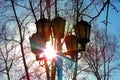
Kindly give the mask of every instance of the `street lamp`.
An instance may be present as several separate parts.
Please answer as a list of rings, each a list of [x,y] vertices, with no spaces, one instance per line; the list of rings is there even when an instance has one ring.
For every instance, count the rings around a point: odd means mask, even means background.
[[[77,40],[75,35],[72,35],[71,33],[67,35],[66,34],[65,40],[67,51],[70,51],[77,50],[78,46]]]
[[[36,23],[37,32],[34,34],[29,38],[30,40],[31,50],[36,56],[36,60],[39,60],[39,54],[42,53],[44,48],[45,48],[46,42],[50,40],[51,29],[50,22],[49,20],[43,17],[44,18],[39,19]]]
[[[44,43],[42,39],[39,35],[40,34],[36,33],[34,34],[29,38],[31,47],[31,51],[36,55],[36,60],[40,59],[39,58],[39,54],[42,53],[42,49],[43,49],[45,44]]]
[[[41,35],[42,40],[45,41],[45,42],[50,40],[51,28],[50,24],[50,20],[47,19],[43,17],[44,18],[39,19],[36,23],[37,31],[39,34],[40,37]]]
[[[88,41],[89,43],[90,38],[89,40],[90,36],[90,32],[91,26],[87,21],[80,20],[82,21],[77,22],[77,23],[74,27],[75,32],[78,43],[80,43],[82,45],[83,49],[85,49],[85,45]]]
[[[85,45],[88,41],[89,43],[90,31],[91,27],[89,23],[88,25],[88,22],[82,20],[80,21],[74,26],[75,34],[76,35],[68,34],[65,38],[65,42],[66,46],[68,53],[67,51],[68,55],[70,55],[73,61],[74,60],[76,62],[74,70],[73,80],[76,80],[77,70],[78,55],[78,52],[86,50],[85,49]],[[81,44],[81,48],[79,51],[78,44],[78,43]]]
[[[65,42],[67,50],[68,53],[66,54],[70,55],[73,60],[74,60],[74,57],[77,53],[76,49],[77,51],[78,48],[78,44],[76,36],[70,33],[67,35],[66,34],[65,41]]]
[[[65,26],[66,20],[61,17],[57,16],[59,17],[56,17],[56,18],[52,20],[52,26],[53,30],[54,38],[59,40],[60,39],[64,37]]]
[[[70,33],[69,34],[65,36],[65,42],[67,50],[68,51],[70,55],[74,55],[72,54],[76,52],[78,53],[80,51],[84,51],[85,47],[85,45],[88,41],[89,42],[90,33],[91,25],[86,21],[80,20],[82,21],[80,21],[74,26],[75,34],[76,35],[74,35]],[[79,47],[78,49],[78,43],[81,44],[81,48],[83,49],[79,50],[78,51]]]
[[[47,76],[47,79],[50,80],[49,69],[49,67],[45,58],[44,57],[40,58],[39,59],[39,54],[42,53],[44,48],[45,48],[46,44],[46,42],[50,40],[51,31],[50,20],[47,19],[43,17],[44,18],[39,19],[36,23],[37,33],[33,34],[30,38],[31,49],[34,54],[35,52],[36,57],[36,61],[37,60],[43,59],[45,63],[46,72]],[[35,51],[34,50],[34,49],[38,51],[37,52]],[[38,48],[35,47],[38,46]]]
[[[57,40],[57,51],[58,51],[58,54],[61,54],[62,51],[62,44],[61,43],[61,39],[64,38],[64,32],[65,32],[65,23],[66,23],[66,20],[61,17],[59,17],[59,14],[58,17],[55,18],[52,21],[52,29],[53,29],[53,34],[55,39]],[[55,62],[56,63],[56,66],[55,67],[57,67],[57,72],[58,72],[58,80],[62,80],[62,76],[63,76],[63,68],[62,68],[63,61],[62,58],[59,57],[57,57],[57,60]],[[54,74],[53,72],[52,74]],[[54,77],[54,75],[52,75]],[[54,72],[54,71],[53,71]]]

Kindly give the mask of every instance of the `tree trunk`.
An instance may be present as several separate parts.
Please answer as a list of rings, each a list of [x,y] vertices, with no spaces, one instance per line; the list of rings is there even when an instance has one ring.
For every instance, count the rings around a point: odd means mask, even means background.
[[[24,51],[23,44],[23,40],[22,35],[21,26],[17,17],[17,15],[15,9],[14,2],[15,1],[11,0],[12,6],[16,20],[18,25],[20,36],[20,45],[22,54],[23,62],[26,74],[27,80],[30,80],[27,66],[25,59]]]

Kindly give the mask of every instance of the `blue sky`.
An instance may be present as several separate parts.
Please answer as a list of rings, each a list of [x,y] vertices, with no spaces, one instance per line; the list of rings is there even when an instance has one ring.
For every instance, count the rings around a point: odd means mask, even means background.
[[[108,20],[109,18],[108,22],[109,21],[108,27],[108,31],[110,31],[110,33],[115,34],[118,38],[120,34],[120,12],[119,13],[115,12],[114,10],[110,8],[109,11],[109,15]],[[106,10],[104,13],[103,11],[98,20],[98,25],[99,23],[100,22],[102,21],[105,20],[106,16]],[[115,5],[117,8],[118,10],[119,8],[119,12],[120,10],[120,3],[118,4],[119,3],[115,3]],[[105,25],[103,24],[99,27],[105,27]]]
[[[118,38],[115,38],[119,41],[118,44],[120,44],[120,12],[118,13],[113,10],[110,9],[109,12],[109,23],[107,28],[109,33],[116,36]],[[116,70],[114,71],[113,71],[111,75],[112,75],[111,79],[109,80],[119,80],[120,72],[120,70]],[[120,48],[117,48],[119,52],[114,53],[116,54],[116,57],[114,58],[115,60],[116,61],[111,64],[115,65],[115,63],[120,64],[120,55],[117,54],[120,54]],[[105,19],[105,17],[106,13],[104,11],[99,18],[98,21],[99,22]],[[115,4],[118,9],[120,10],[120,4],[117,3]],[[104,26],[106,25],[102,24],[98,27],[106,27]]]

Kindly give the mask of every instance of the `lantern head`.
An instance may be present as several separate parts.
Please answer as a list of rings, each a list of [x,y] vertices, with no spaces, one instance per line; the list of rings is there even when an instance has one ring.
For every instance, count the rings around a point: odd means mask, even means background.
[[[44,40],[42,41],[49,41],[51,32],[50,20],[49,20],[45,18],[42,18],[40,19],[36,22],[37,32],[39,35],[40,36],[42,37],[40,38]]]
[[[34,34],[29,38],[31,47],[31,51],[35,54],[37,54],[37,55],[41,53],[45,45],[40,36],[38,36],[40,35],[36,33]]]
[[[77,50],[78,46],[77,40],[75,35],[70,34],[65,37],[65,42],[67,50],[68,51],[70,51]]]
[[[91,26],[92,25],[88,24],[88,22],[82,20],[79,22],[74,26],[75,32],[77,39],[78,43],[83,44],[81,45],[85,45],[88,41],[89,43],[90,38],[89,40],[90,36],[90,32]]]
[[[59,39],[60,39],[64,37],[65,26],[66,20],[61,17],[59,17],[59,16],[55,18],[52,22],[52,26],[53,30],[54,38]]]

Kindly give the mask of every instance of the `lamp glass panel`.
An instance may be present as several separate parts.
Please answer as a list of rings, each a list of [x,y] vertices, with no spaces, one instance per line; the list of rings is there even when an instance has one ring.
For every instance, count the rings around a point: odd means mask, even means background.
[[[42,28],[42,24],[38,23],[37,25],[38,29],[38,33],[42,34],[42,30],[43,32]]]
[[[64,19],[60,17],[56,17],[52,22],[52,24],[54,36],[56,39],[59,39],[64,37],[65,24],[65,20]]]
[[[85,39],[86,33],[86,29],[85,28],[86,26],[82,24],[80,25],[79,26],[79,31],[80,37],[81,39]]]
[[[65,38],[65,43],[68,51],[78,50],[77,49],[78,45],[77,44],[77,40],[75,36],[73,35],[67,35]]]
[[[49,21],[48,21],[44,23],[44,36],[46,39],[46,41],[48,41],[50,37],[51,30]]]
[[[34,53],[38,52],[44,48],[44,46],[43,42],[38,34],[33,34],[30,38],[30,43],[32,52]]]
[[[87,41],[89,41],[90,35],[90,30],[91,26],[89,24],[86,29],[86,37]]]

